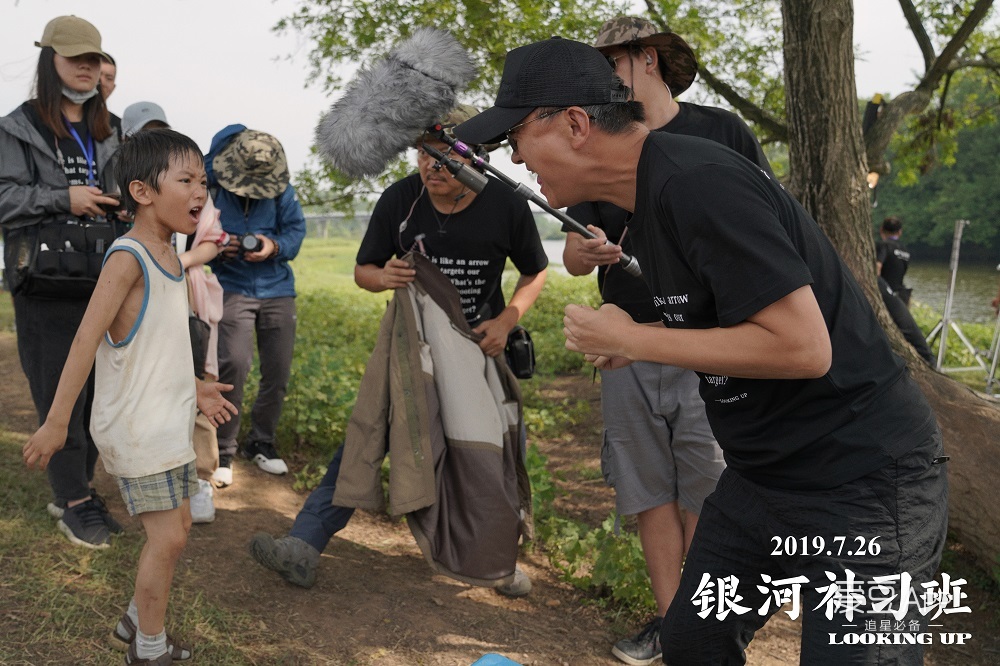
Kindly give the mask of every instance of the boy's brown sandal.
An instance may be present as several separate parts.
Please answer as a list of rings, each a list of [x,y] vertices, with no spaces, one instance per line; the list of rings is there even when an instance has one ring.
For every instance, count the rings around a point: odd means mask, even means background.
[[[174,661],[169,650],[158,657],[154,659],[141,659],[137,656],[135,643],[130,644],[126,655],[125,662],[126,666],[171,666]]]
[[[122,651],[127,651],[134,643],[137,629],[126,611],[121,618],[112,633],[112,642],[114,647]],[[173,661],[184,661],[192,658],[192,649],[188,646],[180,643],[168,634],[166,638],[168,653]],[[160,662],[147,662],[153,664]],[[125,633],[122,633],[123,628]]]

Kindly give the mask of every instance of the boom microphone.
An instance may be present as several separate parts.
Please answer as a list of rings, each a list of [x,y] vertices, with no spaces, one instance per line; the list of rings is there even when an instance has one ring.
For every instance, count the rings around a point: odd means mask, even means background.
[[[459,155],[469,159],[473,166],[486,171],[512,189],[523,198],[534,203],[575,232],[590,240],[598,236],[576,220],[561,211],[550,206],[547,201],[522,183],[515,181],[480,157],[465,142],[443,135],[442,139]],[[625,271],[637,278],[642,278],[641,268],[636,258],[623,252],[617,261]],[[485,182],[477,189],[463,179],[460,173],[448,162],[465,167],[454,160],[443,161],[444,155],[438,151],[434,151],[438,155],[431,155],[444,163],[455,177],[478,193],[485,186]],[[611,240],[606,240],[606,244],[611,244]]]
[[[441,137],[457,154],[470,160],[471,164],[482,171],[486,171],[512,189],[523,198],[534,203],[558,219],[566,226],[586,238],[593,239],[598,237],[583,225],[563,212],[550,206],[547,201],[522,183],[516,182],[494,167],[481,157],[467,144],[442,133]],[[479,194],[485,187],[489,179],[485,174],[451,158],[431,146],[424,144],[423,149],[441,165],[445,167],[459,181],[474,192]],[[634,257],[623,252],[619,258],[619,265],[627,272],[637,278],[642,278],[641,266]]]
[[[455,106],[457,94],[475,77],[476,69],[471,58],[449,32],[422,27],[401,43],[384,59],[370,68],[362,68],[341,97],[321,120],[315,133],[318,150],[340,171],[354,178],[376,175],[384,171],[389,161],[411,146],[427,127],[435,123]]]
[[[369,69],[362,68],[341,97],[321,120],[316,130],[316,142],[320,152],[340,171],[353,178],[377,175],[384,171],[389,161],[414,144],[416,139],[430,129],[456,105],[457,95],[474,77],[476,72],[472,59],[450,33],[432,28],[421,28],[395,48],[386,58]],[[465,144],[441,132],[439,136],[462,156],[470,159],[474,167],[488,173],[586,238],[596,238],[595,234],[575,220],[550,206],[547,201],[489,164]],[[482,191],[488,179],[482,174],[425,145],[424,149],[466,186],[476,192]],[[642,275],[635,257],[623,253],[618,262],[629,273],[637,277]]]

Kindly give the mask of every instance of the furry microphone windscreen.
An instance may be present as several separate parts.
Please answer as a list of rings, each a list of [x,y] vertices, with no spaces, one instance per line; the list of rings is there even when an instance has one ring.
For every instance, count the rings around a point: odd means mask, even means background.
[[[400,44],[382,61],[369,68],[363,68],[347,86],[343,95],[321,120],[316,130],[316,142],[320,153],[330,161],[336,169],[354,178],[377,175],[383,171],[390,160],[408,148],[427,127],[437,122],[455,106],[457,94],[475,77],[476,69],[472,59],[449,32],[422,27]]]

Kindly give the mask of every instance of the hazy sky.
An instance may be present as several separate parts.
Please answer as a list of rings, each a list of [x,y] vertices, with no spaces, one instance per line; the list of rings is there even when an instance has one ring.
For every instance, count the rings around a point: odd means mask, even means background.
[[[0,0],[0,114],[7,114],[29,97],[39,49],[34,46],[48,20],[58,15],[76,14],[95,24],[102,34],[104,49],[118,61],[118,88],[108,102],[112,111],[119,114],[132,102],[150,100],[163,106],[173,127],[193,137],[206,151],[214,133],[226,125],[237,122],[276,135],[284,144],[293,173],[305,163],[316,122],[332,101],[316,83],[307,80],[307,44],[297,34],[276,35],[270,29],[280,18],[291,14],[300,2],[293,0],[108,0],[86,3],[75,0]],[[856,19],[855,42],[858,48],[857,82],[859,95],[901,92],[913,83],[922,61],[896,0],[862,0],[855,5]],[[498,167],[506,160],[494,159]],[[517,168],[511,173],[526,174]]]

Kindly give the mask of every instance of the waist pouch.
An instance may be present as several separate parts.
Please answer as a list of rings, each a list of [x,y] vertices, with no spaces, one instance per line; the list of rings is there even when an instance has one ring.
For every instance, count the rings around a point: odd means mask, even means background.
[[[205,376],[205,367],[211,331],[210,325],[192,313],[189,317],[189,330],[191,338],[192,348],[192,353],[194,364],[194,373],[197,378],[204,380]]]
[[[127,230],[123,223],[102,218],[40,223],[4,230],[4,271],[8,289],[15,295],[19,294],[34,298],[60,300],[89,298],[95,288],[105,254],[112,242]]]
[[[508,365],[515,376],[520,379],[528,379],[532,377],[535,369],[535,355],[533,343],[529,333],[523,326],[516,325],[509,334],[504,352]]]

